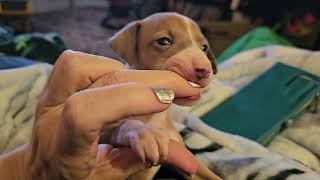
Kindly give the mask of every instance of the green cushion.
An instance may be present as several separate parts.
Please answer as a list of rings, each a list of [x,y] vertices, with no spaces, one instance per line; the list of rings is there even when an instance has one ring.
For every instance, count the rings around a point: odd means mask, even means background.
[[[221,53],[217,59],[217,63],[220,63],[238,53],[247,50],[270,45],[277,45],[292,46],[292,45],[289,41],[282,37],[281,37],[274,32],[269,28],[265,27],[260,27],[254,29],[246,34],[240,38],[235,42],[228,48]]]
[[[258,142],[262,144],[267,144],[272,138],[290,118],[296,119],[302,113],[306,110],[307,105],[312,104],[315,97],[320,90],[319,84],[320,82],[320,78],[298,69],[279,63],[278,63],[260,76],[233,96],[229,98],[201,118],[206,123],[211,126],[224,131],[242,136]]]

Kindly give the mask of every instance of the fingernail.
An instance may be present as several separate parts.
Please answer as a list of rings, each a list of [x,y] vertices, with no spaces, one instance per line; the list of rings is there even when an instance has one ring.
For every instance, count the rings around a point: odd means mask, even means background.
[[[154,92],[158,100],[162,103],[167,104],[171,104],[175,96],[174,91],[172,89],[166,88],[153,88],[153,92]]]
[[[188,81],[188,82],[192,87],[197,88],[202,88],[202,86],[198,84],[191,81]]]

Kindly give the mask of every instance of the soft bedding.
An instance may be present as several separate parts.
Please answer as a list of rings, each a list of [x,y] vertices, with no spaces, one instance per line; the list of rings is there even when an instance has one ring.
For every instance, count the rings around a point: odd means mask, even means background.
[[[191,108],[184,108],[176,106],[172,106],[171,110],[176,126],[180,131],[188,148],[193,152],[215,172],[224,179],[300,179],[320,179],[320,144],[318,140],[320,135],[320,114],[306,114],[298,121],[277,136],[267,148],[242,137],[222,132],[201,122],[198,118],[216,106],[225,99],[233,94],[278,61],[300,68],[320,76],[320,53],[299,49],[276,46],[270,46],[247,51],[236,55],[219,66],[219,73],[205,91],[202,100],[195,106]],[[38,64],[22,68],[0,71],[0,152],[6,152],[28,141],[32,128],[36,103],[47,80],[52,66],[45,64]]]
[[[280,134],[270,143],[266,149],[259,145],[240,137],[224,133],[212,128],[207,127],[203,123],[195,121],[195,125],[190,129],[197,130],[207,137],[214,143],[218,144],[224,148],[208,153],[200,153],[199,157],[206,159],[207,163],[213,165],[216,172],[223,171],[228,172],[223,177],[227,179],[237,179],[237,177],[244,177],[238,179],[243,179],[254,176],[252,179],[265,179],[272,176],[287,174],[289,179],[308,179],[304,173],[294,168],[290,170],[290,166],[298,162],[308,167],[316,172],[317,176],[310,179],[319,179],[320,165],[319,157],[320,153],[320,115],[318,106],[318,113],[307,113],[298,121],[292,124]],[[197,105],[190,108],[183,108],[196,116],[197,118],[206,113],[250,82],[277,62],[281,62],[304,70],[320,76],[320,52],[314,52],[301,49],[279,46],[268,46],[244,52],[236,55],[219,65],[219,72],[208,88],[205,92],[204,97]],[[205,142],[195,138],[191,138],[191,142]],[[231,154],[226,155],[226,150],[236,154],[233,159]],[[182,120],[188,127],[192,127],[184,120]],[[223,152],[224,156],[219,156],[219,151]],[[293,159],[288,164],[286,158]],[[205,146],[197,144],[196,147]],[[225,165],[231,170],[227,171]],[[285,158],[280,161],[279,157]],[[217,167],[218,163],[222,167]]]
[[[52,67],[47,64],[37,64],[25,67],[5,70],[0,70],[0,141],[0,153],[7,152],[29,141],[32,129],[35,111],[37,102],[46,83]],[[9,67],[16,67],[20,66],[18,63]]]

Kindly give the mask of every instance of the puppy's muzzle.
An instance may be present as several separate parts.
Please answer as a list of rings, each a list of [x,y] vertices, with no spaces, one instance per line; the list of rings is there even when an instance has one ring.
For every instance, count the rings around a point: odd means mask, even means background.
[[[194,71],[195,71],[194,74],[195,72],[195,77],[199,80],[201,80],[209,77],[210,72],[211,71],[204,68],[195,68]]]

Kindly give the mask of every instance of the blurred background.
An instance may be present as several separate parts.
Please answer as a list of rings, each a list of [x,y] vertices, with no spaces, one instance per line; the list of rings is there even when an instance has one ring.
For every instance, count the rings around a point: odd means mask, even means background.
[[[314,0],[227,0],[89,0],[0,0],[0,52],[7,55],[23,56],[35,60],[53,63],[60,52],[68,48],[105,56],[115,57],[107,46],[107,40],[112,34],[131,21],[143,18],[156,12],[173,11],[183,14],[195,20],[200,26],[209,41],[219,61],[223,61],[232,55],[230,47],[233,51],[235,47],[240,46],[242,50],[273,44],[278,44],[316,50],[320,50],[320,0]]]

